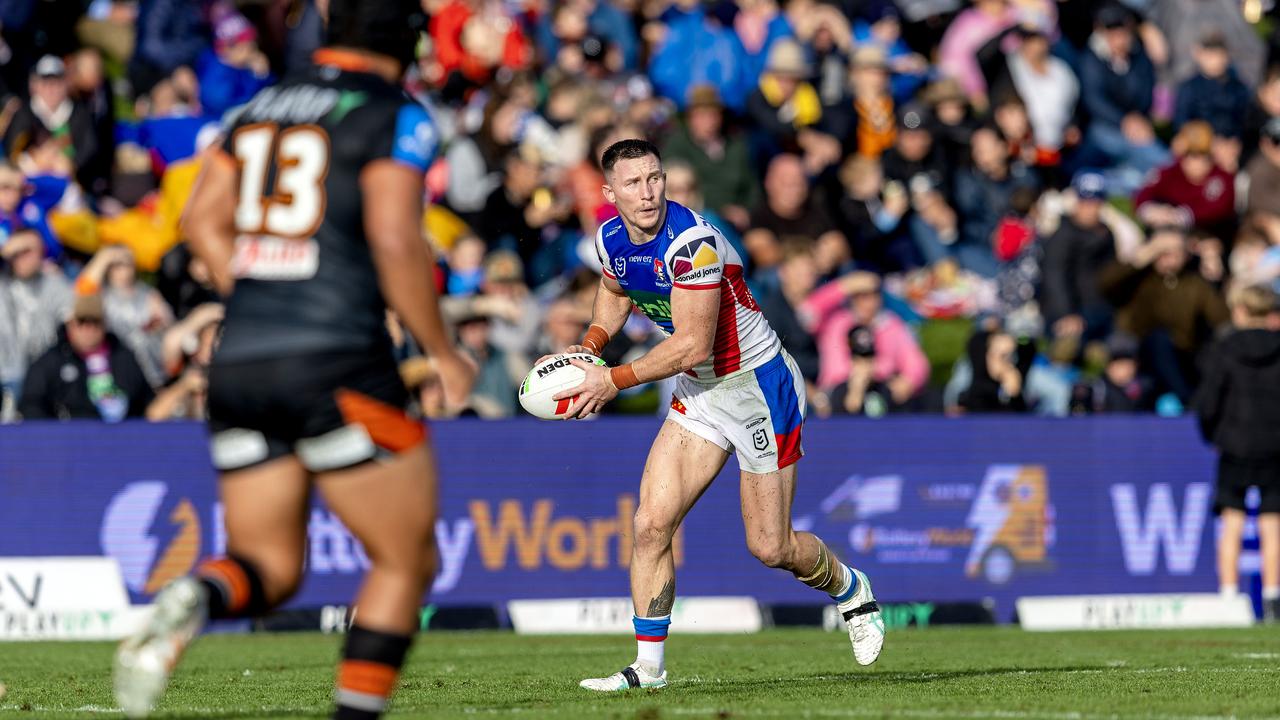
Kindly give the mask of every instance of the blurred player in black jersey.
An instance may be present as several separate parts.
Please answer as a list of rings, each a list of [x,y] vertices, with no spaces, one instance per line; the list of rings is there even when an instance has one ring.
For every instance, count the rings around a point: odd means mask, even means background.
[[[162,693],[173,665],[206,620],[259,615],[286,601],[301,583],[312,484],[362,544],[372,564],[356,600],[358,618],[348,634],[338,677],[334,718],[377,718],[383,711],[418,623],[418,610],[435,569],[434,525],[437,509],[435,469],[422,424],[404,414],[407,397],[394,363],[383,317],[388,306],[434,359],[452,401],[464,399],[475,374],[448,340],[435,297],[430,252],[420,232],[425,172],[436,149],[436,133],[425,111],[399,90],[398,81],[413,52],[423,20],[417,0],[330,0],[326,43],[307,70],[261,92],[228,119],[225,141],[209,158],[184,215],[183,228],[194,253],[205,261],[227,305],[224,334],[211,366],[208,396],[212,459],[219,473],[227,536],[227,555],[201,564],[194,576],[177,580],[156,596],[154,617],[143,631],[122,643],[116,659],[115,694],[126,714],[144,717]]]

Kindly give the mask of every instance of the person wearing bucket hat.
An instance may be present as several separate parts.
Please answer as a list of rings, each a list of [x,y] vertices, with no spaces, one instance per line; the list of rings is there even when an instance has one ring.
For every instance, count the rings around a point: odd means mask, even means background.
[[[756,129],[755,142],[759,155],[766,159],[780,152],[802,152],[807,170],[814,175],[838,160],[841,154],[841,143],[827,131],[834,119],[826,117],[819,93],[810,81],[813,70],[802,44],[789,38],[775,41],[769,51],[764,69],[755,88],[746,101],[747,118]]]
[[[749,143],[742,134],[727,130],[723,104],[714,86],[705,84],[692,87],[684,115],[661,147],[663,157],[685,162],[693,168],[706,205],[738,228],[745,228],[749,218],[749,208],[753,207],[760,192],[751,170]]]

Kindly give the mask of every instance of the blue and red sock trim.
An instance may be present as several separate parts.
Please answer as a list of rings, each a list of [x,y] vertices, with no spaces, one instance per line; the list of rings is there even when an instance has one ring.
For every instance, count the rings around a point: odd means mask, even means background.
[[[633,623],[637,641],[661,642],[666,640],[671,619],[670,615],[654,618],[643,618],[633,615]]]

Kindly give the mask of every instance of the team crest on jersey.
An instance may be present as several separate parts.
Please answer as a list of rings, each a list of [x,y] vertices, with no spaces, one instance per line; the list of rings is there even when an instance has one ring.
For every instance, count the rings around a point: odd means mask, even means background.
[[[614,258],[613,263],[616,277],[621,277],[625,276],[627,268],[626,258]]]
[[[657,282],[661,284],[667,282],[667,281],[664,275],[664,263],[659,259],[655,258],[653,266]]]
[[[693,240],[687,243],[674,254],[671,269],[673,275],[677,280],[690,279],[686,277],[699,269],[715,265],[720,259],[715,248],[715,241],[713,237],[709,236]]]

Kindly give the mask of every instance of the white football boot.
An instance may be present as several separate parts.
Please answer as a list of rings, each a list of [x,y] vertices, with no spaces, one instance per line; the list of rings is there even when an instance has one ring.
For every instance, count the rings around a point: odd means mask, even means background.
[[[636,662],[607,677],[583,679],[580,683],[580,687],[593,691],[606,692],[626,691],[634,688],[653,689],[665,687],[667,683],[667,674],[665,670],[658,676],[650,675],[641,663]]]
[[[884,642],[885,628],[882,613],[872,593],[871,585],[865,574],[857,570],[852,570],[858,586],[857,592],[848,600],[837,605],[838,610],[846,623],[856,662],[864,666],[874,663],[880,654]]]
[[[144,718],[150,713],[165,690],[170,674],[187,646],[200,631],[207,618],[205,588],[190,576],[171,581],[155,598],[153,604],[154,612],[143,628],[122,642],[115,655],[114,690],[116,699],[125,715],[131,718]]]

